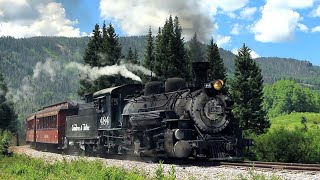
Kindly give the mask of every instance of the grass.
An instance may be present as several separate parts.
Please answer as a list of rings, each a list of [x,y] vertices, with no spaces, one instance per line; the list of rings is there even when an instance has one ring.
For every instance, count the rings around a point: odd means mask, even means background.
[[[39,159],[35,159],[24,155],[15,155],[12,157],[1,157],[0,162],[0,179],[48,179],[52,180],[59,179],[90,179],[94,180],[105,179],[116,180],[121,179],[125,180],[127,179],[138,180],[149,179],[144,172],[136,169],[130,170],[123,169],[118,167],[105,167],[101,161],[89,161],[82,159],[77,160],[69,162],[65,162],[67,161],[52,163],[54,164],[46,163]]]
[[[300,113],[296,112],[289,114],[280,116],[270,119],[271,123],[270,131],[271,130],[276,129],[281,127],[281,126],[286,128],[287,129],[291,130],[295,130],[296,127],[301,128],[303,128],[303,125],[301,123],[301,118],[304,117],[307,119],[307,127],[310,129],[320,128],[320,113],[310,113],[308,112],[304,113]]]
[[[59,180],[63,179],[67,180],[72,179],[86,180],[84,179],[95,180],[105,179],[110,180],[140,180],[144,179],[155,180],[176,180],[176,174],[175,167],[172,165],[170,172],[165,172],[164,168],[161,161],[156,171],[155,176],[150,176],[142,170],[135,169],[129,170],[117,167],[106,167],[102,161],[89,161],[82,159],[76,160],[69,162],[65,161],[53,163],[47,163],[40,159],[36,159],[25,155],[15,155],[12,157],[0,157],[0,179],[15,180],[25,179],[32,180],[38,179]],[[250,179],[259,180],[269,179],[276,180],[281,179],[276,176],[268,177],[262,174],[257,173],[253,170],[249,170],[248,176],[239,175],[234,178],[235,180],[239,179],[244,180]],[[190,174],[188,179],[199,179],[191,175]],[[224,175],[222,175],[217,179],[226,179]]]

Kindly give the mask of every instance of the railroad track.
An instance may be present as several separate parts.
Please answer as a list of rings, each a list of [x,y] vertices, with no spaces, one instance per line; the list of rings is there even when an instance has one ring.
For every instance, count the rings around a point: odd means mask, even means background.
[[[274,169],[282,169],[291,170],[310,171],[320,171],[320,164],[309,164],[293,163],[289,163],[273,162],[269,162],[251,161],[245,161],[241,162],[221,162],[220,165],[227,166],[249,167],[263,168]]]

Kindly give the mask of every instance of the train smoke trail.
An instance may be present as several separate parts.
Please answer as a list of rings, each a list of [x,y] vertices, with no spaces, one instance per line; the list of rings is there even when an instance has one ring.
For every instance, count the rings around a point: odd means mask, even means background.
[[[41,73],[41,72],[49,76],[52,83],[53,82],[54,82],[56,75],[57,68],[58,69],[60,69],[60,64],[57,62],[51,61],[53,60],[49,58],[43,63],[38,61],[33,71],[33,76],[31,76],[35,79],[39,77]]]
[[[104,75],[110,76],[119,74],[124,77],[129,78],[133,80],[141,82],[141,78],[130,71],[129,71],[125,65],[116,65],[101,67],[92,67],[78,63],[74,62],[70,62],[72,63],[67,64],[66,68],[69,69],[75,69],[79,70],[79,71],[84,74],[79,74],[81,75],[88,76],[90,80],[94,80]]]
[[[143,73],[145,75],[150,76],[152,73],[152,76],[158,76],[155,73],[148,69],[143,66],[135,64],[127,63],[121,63],[121,65],[125,65],[130,71],[139,71]]]
[[[213,17],[217,12],[219,2],[212,2],[209,0],[162,0],[163,1],[155,0],[146,0],[134,1],[120,0],[116,1],[110,0],[100,0],[100,16],[106,19],[113,19],[119,24],[123,31],[130,35],[134,35],[147,34],[148,28],[150,25],[156,34],[158,27],[163,26],[165,19],[169,17],[170,13],[173,17],[178,15],[183,30],[183,34],[186,40],[190,40],[196,31],[199,41],[207,42],[210,38],[215,30],[217,25],[213,22]],[[111,7],[110,4],[114,4]],[[130,11],[126,10],[130,8]]]

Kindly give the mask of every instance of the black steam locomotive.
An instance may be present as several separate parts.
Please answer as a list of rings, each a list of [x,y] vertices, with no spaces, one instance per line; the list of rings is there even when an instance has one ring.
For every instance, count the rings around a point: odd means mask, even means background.
[[[64,148],[77,147],[89,153],[130,154],[139,156],[143,156],[163,158],[186,158],[220,160],[237,160],[241,159],[244,142],[239,124],[233,118],[231,112],[232,101],[226,92],[224,86],[224,82],[220,80],[206,83],[206,63],[198,63],[194,65],[196,75],[194,83],[188,84],[182,78],[173,78],[167,79],[164,83],[159,81],[148,82],[143,89],[142,85],[135,84],[125,85],[104,89],[94,93],[92,96],[86,95],[86,104],[80,104],[78,112],[76,115],[66,117],[64,144]]]
[[[67,102],[49,106],[31,115],[27,120],[27,140],[37,146],[52,145],[60,149],[81,149],[88,153],[122,154],[160,158],[185,158],[219,160],[240,160],[242,156],[242,150],[246,142],[242,137],[242,132],[237,121],[233,119],[231,112],[232,101],[226,91],[222,80],[207,82],[207,63],[193,63],[195,79],[192,83],[187,84],[185,80],[180,78],[169,78],[165,82],[157,81],[148,82],[144,88],[138,84],[125,85],[104,89],[86,96],[86,103],[78,104]]]

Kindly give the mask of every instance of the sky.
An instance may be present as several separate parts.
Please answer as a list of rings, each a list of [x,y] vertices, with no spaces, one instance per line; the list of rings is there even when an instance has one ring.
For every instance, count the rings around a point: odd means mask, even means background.
[[[211,37],[221,47],[235,53],[244,43],[252,50],[251,54],[253,58],[260,57],[273,57],[294,58],[299,60],[308,61],[315,65],[320,66],[320,54],[317,45],[320,40],[320,0],[174,0],[68,0],[0,0],[0,36],[12,36],[19,38],[38,36],[56,36],[77,37],[88,36],[97,22],[100,26],[104,22],[113,24],[117,33],[122,36],[146,35],[150,26],[154,35],[170,15],[179,17],[185,40],[189,40],[195,32],[201,42],[208,43]]]

